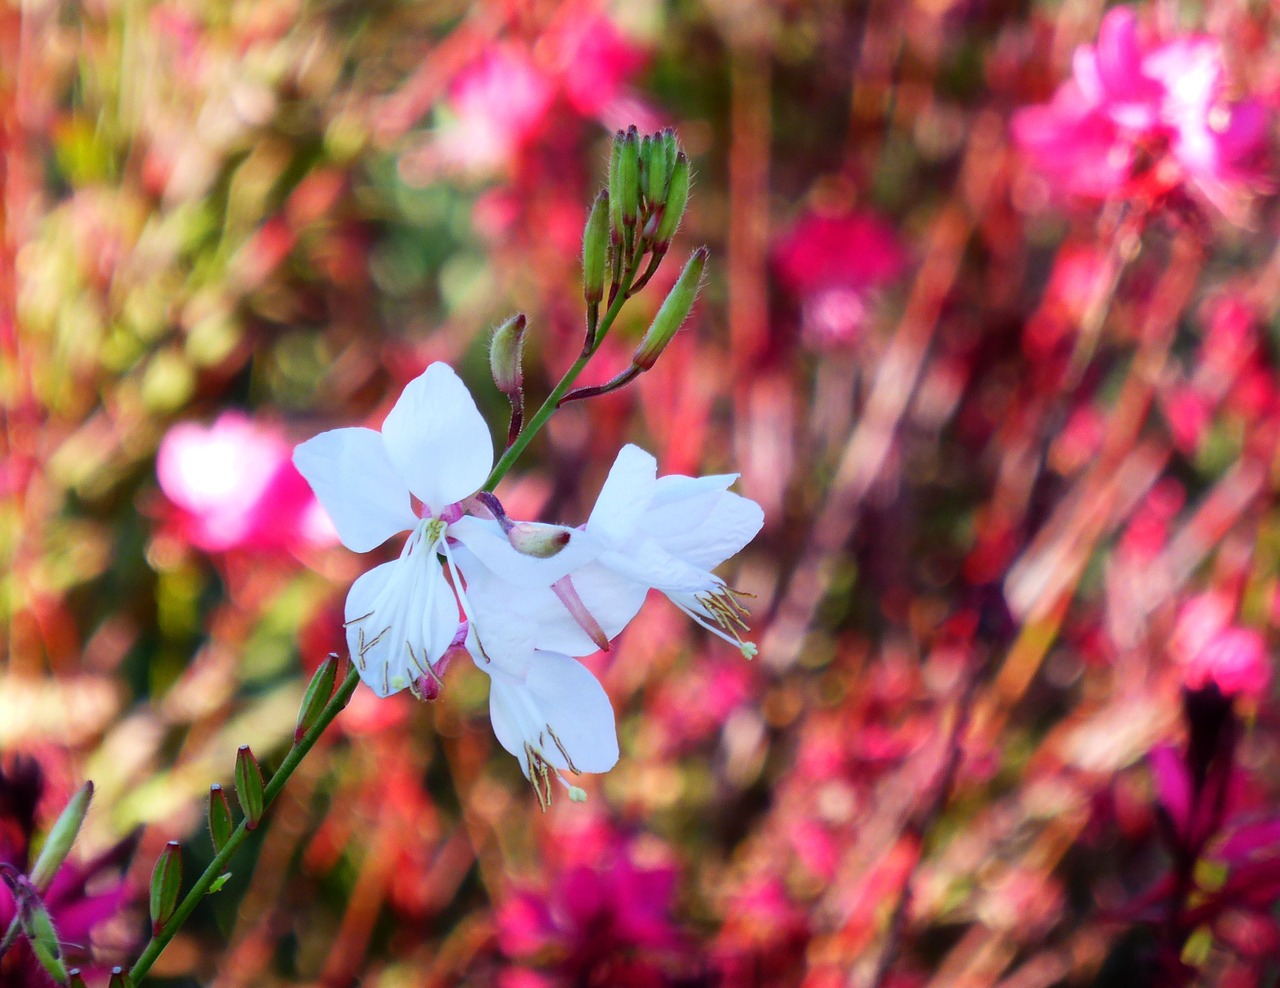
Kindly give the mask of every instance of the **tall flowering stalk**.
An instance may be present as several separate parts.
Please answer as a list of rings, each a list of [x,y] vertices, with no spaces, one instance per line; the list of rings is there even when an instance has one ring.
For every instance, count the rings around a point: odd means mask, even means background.
[[[658,477],[654,458],[634,445],[623,448],[588,521],[575,526],[512,518],[493,491],[560,405],[620,389],[655,364],[688,316],[701,285],[707,251],[695,250],[640,343],[629,366],[602,387],[573,390],[577,378],[599,349],[625,304],[651,280],[666,255],[687,203],[690,167],[671,130],[642,137],[634,127],[615,137],[608,182],[590,212],[583,238],[585,328],[581,352],[539,408],[525,419],[522,365],[525,319],[516,316],[494,333],[491,362],[496,386],[513,404],[507,447],[495,463],[490,431],[467,388],[449,366],[436,362],[408,384],[378,430],[348,427],[322,433],[296,447],[292,458],[347,549],[367,553],[399,533],[408,533],[396,559],[371,568],[351,585],[345,608],[346,672],[340,678],[338,657],[320,665],[303,700],[292,750],[268,780],[247,745],[236,756],[236,794],[243,816],[237,825],[220,786],[210,791],[209,822],[216,856],[181,899],[181,853],[171,842],[154,868],[151,893],[152,935],[127,977],[137,985],[202,898],[221,887],[230,860],[301,762],[362,682],[381,698],[406,689],[425,701],[440,696],[447,663],[465,653],[490,680],[490,712],[497,740],[516,757],[544,810],[558,781],[575,801],[587,796],[568,776],[609,770],[619,757],[613,709],[602,686],[578,658],[610,647],[654,587],[686,614],[751,657],[756,647],[747,640],[747,598],[710,571],[752,539],[764,520],[758,504],[726,490],[737,476]]]

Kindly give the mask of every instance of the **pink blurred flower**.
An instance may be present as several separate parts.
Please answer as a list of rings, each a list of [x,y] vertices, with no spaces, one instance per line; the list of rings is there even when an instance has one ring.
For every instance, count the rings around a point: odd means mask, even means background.
[[[291,462],[292,447],[281,431],[236,412],[225,412],[209,427],[187,421],[171,428],[162,441],[157,456],[157,473],[161,489],[177,509],[176,530],[182,538],[206,552],[224,552],[233,550],[284,551],[309,545],[329,545],[337,539],[330,521]]]
[[[810,212],[801,217],[791,230],[775,243],[773,261],[780,284],[800,302],[802,335],[808,344],[821,349],[856,342],[867,319],[874,290],[902,274],[907,258],[893,230],[878,218],[866,213],[852,212],[829,214]]]
[[[1213,684],[1227,697],[1260,698],[1270,683],[1271,670],[1264,640],[1257,631],[1233,625],[1234,605],[1222,594],[1206,593],[1193,598],[1183,605],[1178,617],[1171,645],[1173,656],[1181,666],[1184,682],[1189,688],[1198,690]]]
[[[579,0],[562,6],[536,45],[530,47],[514,40],[495,43],[454,77],[445,104],[437,151],[446,163],[472,172],[519,171],[525,149],[539,137],[549,142],[559,122],[594,117],[612,128],[648,121],[652,131],[661,125],[647,116],[651,112],[634,98],[626,97],[625,84],[645,62],[643,52],[622,34],[594,0]],[[563,107],[569,114],[556,113]]]
[[[669,984],[668,978],[689,962],[686,937],[670,916],[674,908],[678,871],[671,862],[642,860],[635,842],[615,834],[593,863],[570,863],[553,878],[547,888],[518,890],[498,908],[497,919],[501,948],[508,957],[541,969],[549,975],[545,985],[610,984],[621,988]]]
[[[576,112],[585,117],[605,117],[621,95],[624,85],[645,62],[643,52],[621,33],[615,24],[598,10],[595,0],[563,4],[555,22],[539,43],[549,51],[549,61],[566,101]],[[624,126],[636,121],[627,118]]]
[[[440,148],[445,158],[453,164],[475,171],[495,170],[507,166],[526,141],[537,132],[554,100],[555,88],[552,80],[537,66],[523,49],[514,45],[494,45],[455,78],[447,102],[449,118],[441,133]]]
[[[1072,194],[1093,198],[1147,193],[1155,198],[1186,184],[1229,215],[1242,194],[1255,190],[1263,183],[1268,121],[1264,107],[1255,99],[1228,100],[1221,46],[1215,38],[1198,34],[1157,43],[1142,38],[1134,11],[1120,6],[1104,18],[1096,45],[1083,45],[1075,51],[1072,77],[1060,86],[1050,103],[1024,108],[1013,119],[1014,137],[1049,181]]]

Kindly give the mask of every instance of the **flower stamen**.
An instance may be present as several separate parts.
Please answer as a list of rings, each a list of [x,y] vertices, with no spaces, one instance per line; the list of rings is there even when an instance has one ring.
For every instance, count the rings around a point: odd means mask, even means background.
[[[546,724],[546,731],[551,737],[556,746],[564,758],[569,770],[575,774],[581,774],[572,759],[564,745],[550,725]]]

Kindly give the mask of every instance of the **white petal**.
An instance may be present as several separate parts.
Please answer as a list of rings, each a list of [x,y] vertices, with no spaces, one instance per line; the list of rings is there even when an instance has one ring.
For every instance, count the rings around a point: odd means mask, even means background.
[[[522,588],[514,586],[483,566],[473,565],[467,572],[467,596],[474,612],[484,646],[494,661],[509,669],[535,648],[577,656],[590,655],[599,649],[550,588]],[[584,605],[608,638],[615,638],[636,614],[645,600],[648,587],[597,564],[590,564],[570,575],[570,579]],[[459,553],[460,565],[465,553]]]
[[[449,525],[448,533],[468,548],[473,558],[514,585],[532,587],[545,587],[596,558],[601,550],[597,540],[581,530],[565,528],[571,539],[557,554],[544,559],[519,553],[510,543],[498,522],[473,516],[465,516]],[[463,574],[470,579],[470,569],[463,567]]]
[[[603,553],[598,563],[623,576],[664,592],[701,592],[723,582],[704,569],[690,564],[673,556],[652,540],[637,538],[620,551]]]
[[[646,534],[671,555],[704,570],[711,570],[741,550],[759,531],[763,523],[763,511],[756,502],[729,492],[701,496],[686,502],[674,502],[646,513],[642,526]],[[680,510],[687,505],[689,510]]]
[[[382,438],[391,461],[407,482],[409,489],[435,513],[477,491],[485,480],[493,464],[493,446],[488,427],[467,388],[447,364],[436,362],[408,384],[383,423]]]
[[[496,736],[503,747],[521,761],[522,769],[528,775],[524,744],[530,744],[556,769],[598,773],[607,771],[618,762],[618,746],[613,708],[602,686],[585,666],[570,657],[550,652],[538,652],[533,655],[526,678],[522,681],[499,670],[487,669],[491,677],[490,711]]]
[[[655,487],[657,463],[653,456],[636,446],[629,443],[621,449],[612,467],[587,523],[586,530],[616,548],[631,537],[643,513],[650,505]]]
[[[739,478],[740,474],[723,474],[696,478],[680,475],[667,475],[657,479],[653,494],[652,505],[656,507],[676,501],[684,501],[711,492],[723,491]]]
[[[459,626],[457,602],[437,560],[420,551],[371,569],[355,581],[348,595],[345,609],[348,649],[364,682],[381,698],[397,692],[425,673],[425,663],[434,663],[448,648]]]
[[[409,489],[388,458],[381,437],[373,430],[362,428],[343,428],[322,433],[296,447],[293,454],[293,463],[309,484],[332,521],[342,543],[354,551],[367,553],[392,535],[412,528],[416,522],[410,504]]]

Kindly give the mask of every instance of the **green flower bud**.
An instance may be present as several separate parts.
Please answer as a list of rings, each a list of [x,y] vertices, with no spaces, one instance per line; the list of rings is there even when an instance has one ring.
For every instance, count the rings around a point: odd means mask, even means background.
[[[522,394],[523,384],[522,351],[526,317],[521,313],[507,320],[494,331],[490,344],[490,365],[493,378],[498,390],[508,397],[514,399]]]
[[[621,197],[620,206],[621,219],[624,226],[634,225],[638,216],[640,185],[640,142],[637,128],[632,124],[625,136],[620,155],[619,164],[618,192]],[[614,191],[611,185],[611,199]]]
[[[583,239],[583,270],[584,298],[587,304],[598,303],[603,299],[606,269],[608,265],[609,219],[611,199],[607,190],[601,190],[594,203],[584,228]]]
[[[623,172],[622,153],[626,136],[620,129],[615,135],[611,148],[608,176],[608,200],[610,211],[610,224],[614,243],[621,243],[622,220],[621,205],[623,200],[622,187]]]
[[[68,988],[88,988],[82,976],[79,968],[73,968],[68,971],[68,980],[67,984]]]
[[[131,980],[125,972],[123,968],[119,966],[112,967],[108,988],[131,988]]]
[[[150,889],[150,913],[152,924],[153,935],[158,935],[173,914],[176,907],[180,890],[182,874],[182,863],[179,842],[170,840],[160,855],[153,870]]]
[[[669,244],[683,216],[688,200],[690,175],[688,158],[682,152],[678,152],[672,169],[663,212],[655,234],[655,242],[664,247]]]
[[[701,247],[694,252],[655,316],[653,321],[632,358],[632,366],[645,371],[652,367],[686,319],[698,294],[708,252],[707,247]]]
[[[264,809],[264,786],[262,774],[257,761],[248,745],[244,745],[238,749],[235,766],[235,781],[237,797],[246,818],[246,829],[253,830],[261,819]]]
[[[659,207],[665,202],[674,156],[668,154],[667,138],[669,130],[655,135],[647,158],[648,164],[645,179],[646,196],[652,207]],[[674,143],[674,136],[672,135],[672,147]]]
[[[62,956],[57,934],[48,912],[35,896],[25,901],[21,915],[23,928],[33,952],[50,977],[61,984],[65,984],[68,977]]]
[[[654,143],[652,135],[645,135],[640,138],[639,152],[638,187],[643,197],[648,195],[650,165],[650,159],[654,149]]]
[[[18,923],[37,959],[51,977],[60,984],[65,985],[69,977],[63,962],[57,933],[39,892],[26,876],[20,874],[7,864],[0,874],[13,897],[17,910]]]
[[[37,859],[30,872],[30,882],[40,892],[46,891],[55,874],[68,855],[87,813],[94,791],[92,782],[86,782],[70,800],[51,829]]]
[[[213,784],[210,788],[208,819],[211,840],[216,854],[221,852],[230,838],[234,829],[230,807],[225,793],[221,784]]]
[[[319,666],[310,681],[301,704],[295,730],[295,744],[299,742],[317,721],[333,692],[338,662],[337,656],[331,653]]]

